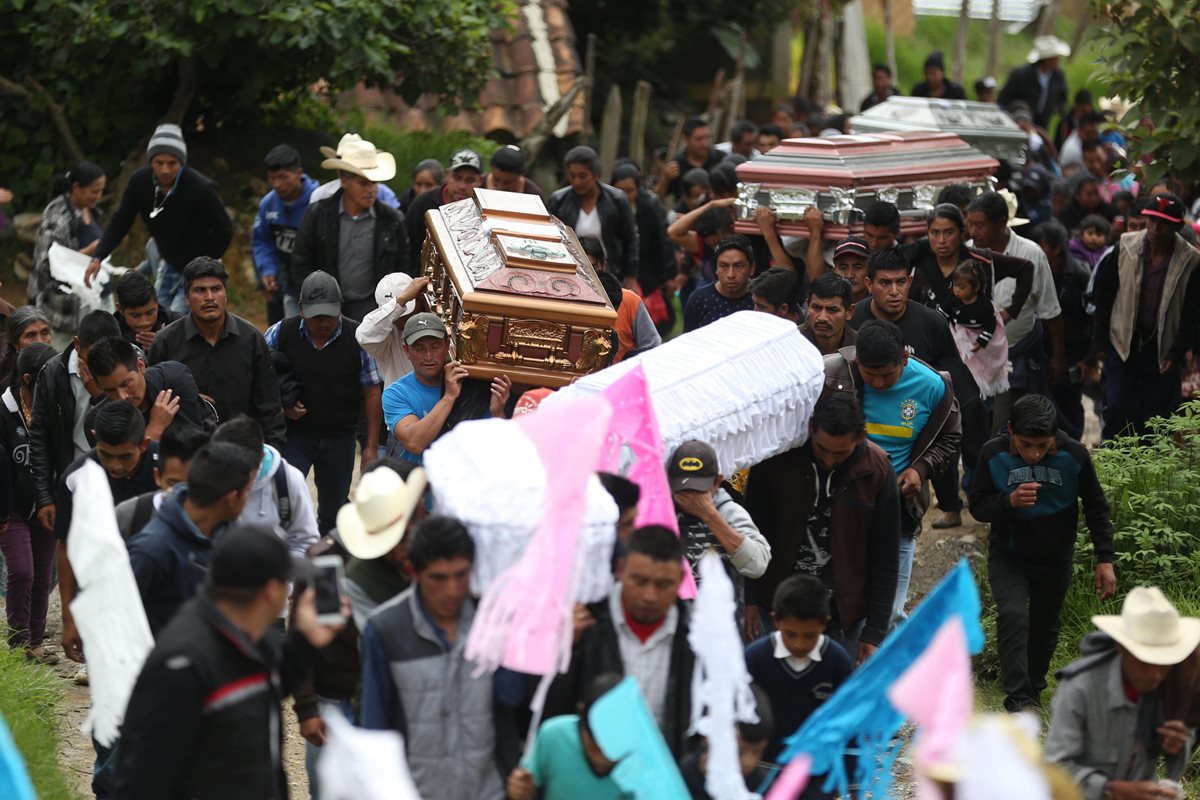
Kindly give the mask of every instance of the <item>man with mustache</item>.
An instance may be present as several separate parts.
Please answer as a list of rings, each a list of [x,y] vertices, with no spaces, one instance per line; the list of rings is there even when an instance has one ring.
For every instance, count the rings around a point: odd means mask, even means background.
[[[165,328],[158,334],[148,355],[151,364],[177,360],[190,370],[202,397],[214,405],[220,420],[227,420],[244,413],[261,423],[267,443],[281,447],[287,434],[277,378],[264,337],[252,323],[226,311],[228,275],[221,262],[213,258],[202,257],[194,260],[182,271],[189,313]]]
[[[854,312],[851,284],[847,279],[836,273],[825,273],[816,279],[811,285],[807,301],[807,319],[800,327],[800,332],[816,346],[824,356],[832,355],[842,348],[852,346],[856,343],[857,333],[848,323]]]
[[[410,250],[404,214],[385,203],[379,203],[381,181],[392,180],[396,171],[395,160],[391,154],[379,150],[370,142],[352,134],[343,137],[336,151],[327,147],[321,150],[327,156],[321,167],[339,172],[340,188],[330,197],[311,205],[299,228],[290,261],[289,286],[301,287],[308,276],[319,269],[331,275],[341,288],[342,315],[358,322],[376,308],[375,287],[384,276],[397,272],[415,274],[416,260],[410,260]]]

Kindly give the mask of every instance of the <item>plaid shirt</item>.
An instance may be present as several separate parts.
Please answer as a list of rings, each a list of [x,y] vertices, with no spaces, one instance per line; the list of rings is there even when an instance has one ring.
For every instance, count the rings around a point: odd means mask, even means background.
[[[360,383],[364,386],[370,386],[379,385],[383,382],[374,359],[359,345],[360,361]],[[276,350],[281,322],[271,325],[263,336],[270,350]],[[337,328],[326,344],[327,347],[342,334],[343,326],[340,321]],[[300,331],[305,340],[312,344],[312,340],[307,331],[305,321],[301,320]]]

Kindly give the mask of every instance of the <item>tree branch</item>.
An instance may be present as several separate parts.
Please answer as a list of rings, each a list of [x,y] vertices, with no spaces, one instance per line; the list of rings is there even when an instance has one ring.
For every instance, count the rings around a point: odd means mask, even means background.
[[[3,76],[0,76],[0,94],[18,96],[30,102],[36,96],[40,97],[46,105],[46,110],[59,137],[61,145],[72,162],[77,163],[84,160],[84,155],[71,130],[62,105],[33,77],[27,76],[21,85]]]
[[[175,92],[170,105],[163,118],[164,122],[182,125],[184,117],[197,91],[198,83],[195,59],[191,56],[184,56],[179,60],[177,80]]]

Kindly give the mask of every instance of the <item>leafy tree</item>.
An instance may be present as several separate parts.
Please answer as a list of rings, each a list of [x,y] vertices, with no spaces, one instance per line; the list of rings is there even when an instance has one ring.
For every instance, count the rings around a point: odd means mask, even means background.
[[[1147,169],[1145,179],[1150,183],[1168,173],[1180,180],[1200,180],[1200,15],[1193,0],[1128,0],[1113,4],[1092,0],[1097,17],[1107,18],[1109,24],[1095,27],[1106,71],[1103,81],[1110,92],[1129,101],[1133,107],[1121,122],[1124,128],[1133,128],[1146,115],[1153,121],[1153,128],[1136,128],[1130,141],[1130,158],[1132,163],[1147,154],[1156,160]]]
[[[488,31],[505,25],[512,0],[276,0],[177,0],[0,0],[0,184],[15,184],[23,192],[44,195],[47,176],[85,155],[110,167],[140,150],[157,122],[170,121],[215,132],[255,123],[265,103],[323,81],[335,92],[360,82],[392,86],[411,102],[424,92],[443,96],[448,107],[472,103],[492,70]]]

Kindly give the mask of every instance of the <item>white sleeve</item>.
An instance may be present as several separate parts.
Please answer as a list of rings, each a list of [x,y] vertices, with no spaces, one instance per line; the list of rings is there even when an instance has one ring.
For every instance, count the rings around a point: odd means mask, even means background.
[[[390,346],[394,338],[395,322],[404,316],[404,308],[396,303],[394,299],[390,299],[387,303],[369,312],[360,323],[356,331],[356,338],[360,345],[372,355],[376,356],[376,349],[381,347],[386,351]]]
[[[1061,316],[1062,312],[1050,267],[1044,253],[1040,252],[1034,260],[1034,284],[1031,299],[1035,300],[1034,310],[1037,318],[1044,321]]]
[[[305,477],[293,466],[285,462],[291,507],[291,519],[286,534],[287,546],[294,556],[304,557],[310,547],[318,541],[320,537],[312,499]]]

